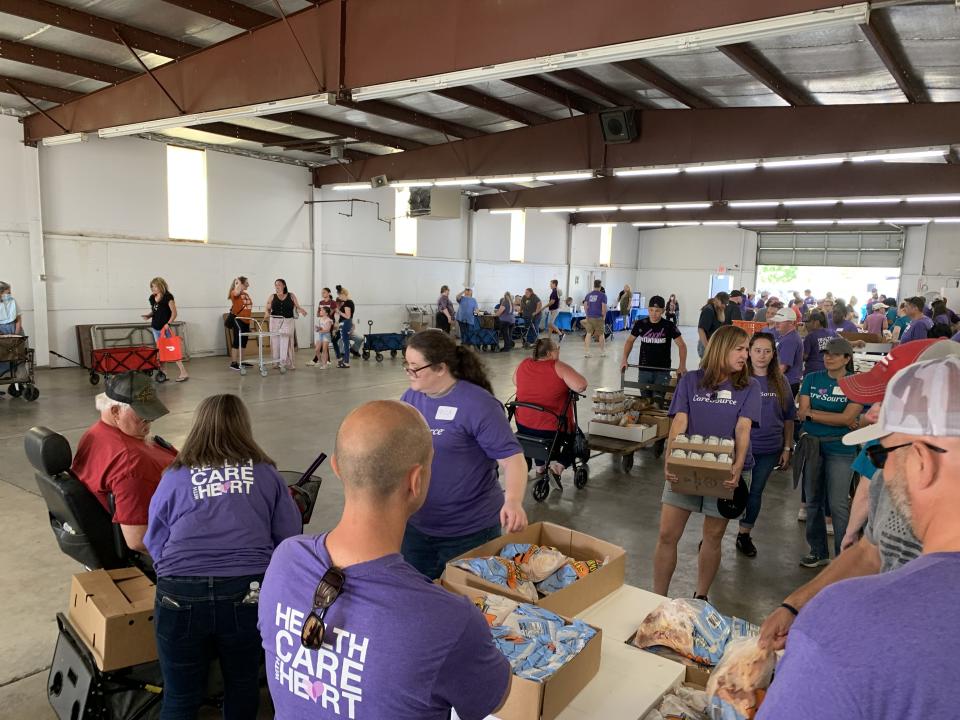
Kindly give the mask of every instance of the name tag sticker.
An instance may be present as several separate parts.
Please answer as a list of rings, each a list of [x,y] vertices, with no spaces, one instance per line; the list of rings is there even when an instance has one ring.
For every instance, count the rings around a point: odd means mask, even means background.
[[[839,386],[835,386],[832,391],[832,394],[838,396],[843,396],[845,395],[841,387]]]
[[[722,390],[717,392],[717,398],[719,399],[728,400],[732,399],[732,393],[726,390]]]
[[[450,406],[439,406],[434,419],[441,420],[453,420],[457,413],[458,408]]]

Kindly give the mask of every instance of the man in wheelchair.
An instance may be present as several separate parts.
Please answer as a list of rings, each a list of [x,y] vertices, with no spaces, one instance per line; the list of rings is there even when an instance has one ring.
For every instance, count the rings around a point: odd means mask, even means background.
[[[151,379],[138,371],[107,377],[104,393],[97,396],[96,405],[101,417],[82,435],[72,466],[73,473],[95,496],[120,527],[127,546],[133,551],[146,552],[143,540],[147,527],[149,505],[164,470],[176,457],[177,451],[158,437],[148,437],[152,422],[167,414],[168,410],[158,398]],[[114,508],[109,507],[112,494]]]

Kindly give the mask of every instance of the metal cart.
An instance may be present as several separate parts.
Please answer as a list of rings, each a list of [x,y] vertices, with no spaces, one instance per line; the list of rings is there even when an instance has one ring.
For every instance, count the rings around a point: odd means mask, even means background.
[[[269,319],[249,318],[251,332],[242,332],[241,327],[237,322],[236,332],[241,340],[238,350],[238,362],[240,375],[244,377],[247,373],[247,367],[242,359],[243,347],[242,338],[256,339],[258,360],[257,365],[261,377],[266,377],[270,366],[277,366],[281,374],[286,374],[287,368],[278,360],[265,360],[264,356],[262,339],[267,337],[272,345],[283,337],[282,333],[269,331]],[[284,320],[294,321],[286,318]]]
[[[406,305],[407,317],[408,326],[419,330],[433,326],[434,316],[436,311],[434,306],[428,305]]]
[[[378,363],[383,361],[385,352],[389,352],[392,358],[396,357],[398,353],[403,351],[409,338],[414,334],[406,322],[400,333],[372,333],[373,321],[368,319],[368,332],[364,339],[364,347],[362,351],[363,360],[368,360],[373,352]]]
[[[28,337],[23,335],[5,335],[0,337],[0,383],[8,382],[7,392],[14,398],[22,396],[26,400],[31,402],[36,400],[41,394],[35,384],[34,373],[34,350],[28,347]]]

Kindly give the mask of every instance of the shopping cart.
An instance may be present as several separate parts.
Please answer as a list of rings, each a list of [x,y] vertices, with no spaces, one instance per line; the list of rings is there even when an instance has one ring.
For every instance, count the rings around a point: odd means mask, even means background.
[[[27,401],[34,401],[41,395],[35,384],[34,373],[34,350],[28,347],[28,337],[21,335],[6,335],[0,337],[0,383],[9,382],[7,392],[14,398],[22,396]]]
[[[383,361],[385,352],[389,352],[392,358],[396,357],[398,353],[403,351],[409,338],[414,334],[407,323],[400,333],[372,333],[373,321],[368,319],[368,334],[365,335],[362,356],[364,360],[368,360],[373,352],[378,363]]]

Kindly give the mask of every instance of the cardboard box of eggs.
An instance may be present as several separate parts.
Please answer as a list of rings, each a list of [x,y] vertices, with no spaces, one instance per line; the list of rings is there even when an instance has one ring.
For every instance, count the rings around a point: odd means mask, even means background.
[[[597,388],[593,395],[593,408],[594,416],[589,425],[590,434],[640,442],[655,438],[657,431],[656,426],[639,422],[641,413],[650,407],[649,400],[631,397],[624,394],[623,390],[612,388]]]
[[[724,483],[730,476],[735,450],[734,439],[710,436],[678,434],[668,449],[669,455],[667,463],[668,470],[681,479],[672,485],[672,490],[684,494],[709,496],[729,499],[733,497],[733,489],[725,487]]]

